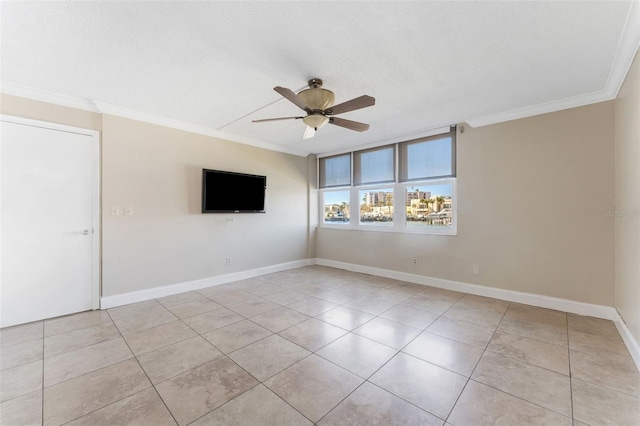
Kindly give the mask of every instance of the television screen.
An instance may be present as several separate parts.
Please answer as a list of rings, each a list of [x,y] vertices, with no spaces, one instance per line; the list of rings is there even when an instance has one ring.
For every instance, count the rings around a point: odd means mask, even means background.
[[[202,213],[265,213],[265,206],[266,176],[246,174],[223,171],[203,169],[202,194]]]

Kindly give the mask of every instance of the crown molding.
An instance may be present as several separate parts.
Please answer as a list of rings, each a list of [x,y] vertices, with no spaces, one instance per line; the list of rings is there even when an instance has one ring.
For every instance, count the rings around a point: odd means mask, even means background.
[[[265,149],[304,157],[308,156],[309,152],[294,149],[251,138],[241,136],[157,115],[138,111],[103,102],[86,99],[82,99],[29,87],[7,82],[0,82],[0,92],[10,95],[87,111],[104,114],[108,114],[175,129],[212,137]]]
[[[5,82],[0,82],[0,92],[10,95],[29,99],[58,105],[93,112],[100,112],[92,100],[84,99],[38,89],[13,83]]]
[[[632,1],[627,16],[624,28],[622,32],[613,62],[604,88],[590,93],[511,110],[467,120],[466,121],[471,127],[478,127],[548,113],[611,100],[616,98],[636,55],[640,46],[640,1]]]
[[[101,113],[112,115],[167,127],[221,139],[265,149],[305,157],[309,154],[308,152],[297,150],[263,141],[205,127],[153,114],[133,110],[115,105],[102,102],[94,101],[94,103]]]

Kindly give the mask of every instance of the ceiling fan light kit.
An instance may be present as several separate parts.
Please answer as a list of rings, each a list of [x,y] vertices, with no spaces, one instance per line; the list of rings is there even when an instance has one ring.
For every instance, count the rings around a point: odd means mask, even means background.
[[[302,119],[307,127],[303,135],[303,139],[307,139],[313,136],[317,130],[328,123],[360,132],[368,130],[369,126],[368,124],[353,121],[339,118],[333,116],[339,114],[375,105],[375,98],[365,95],[359,97],[333,107],[335,99],[334,93],[329,90],[322,88],[323,81],[318,78],[314,78],[308,81],[309,88],[301,91],[297,94],[287,88],[277,86],[273,89],[282,96],[306,112],[308,115],[301,117],[289,117],[255,120],[252,122],[261,122],[291,119]]]

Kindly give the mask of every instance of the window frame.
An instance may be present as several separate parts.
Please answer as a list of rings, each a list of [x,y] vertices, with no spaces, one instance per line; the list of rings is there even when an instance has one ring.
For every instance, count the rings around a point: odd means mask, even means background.
[[[355,151],[349,152],[351,160],[351,185],[320,187],[318,179],[319,203],[318,228],[379,232],[384,232],[431,235],[446,235],[453,236],[457,235],[457,206],[458,202],[457,191],[456,152],[456,129],[454,125],[448,132],[443,132],[427,137]],[[401,170],[400,145],[404,143],[414,143],[431,140],[440,139],[447,134],[451,134],[452,154],[452,174],[448,176],[441,176],[423,179],[400,181]],[[439,225],[407,226],[406,209],[405,201],[407,189],[413,186],[437,185],[450,184],[452,205],[451,225]],[[354,159],[359,152],[366,152],[381,149],[387,147],[394,147],[394,182],[371,183],[356,185],[354,177]],[[390,190],[393,194],[393,221],[386,223],[362,223],[360,219],[360,192],[369,190],[377,191]],[[325,192],[350,191],[349,205],[350,215],[349,223],[335,223],[324,223]],[[318,178],[320,174],[320,161],[324,158],[331,158],[337,155],[329,155],[318,159]],[[398,208],[399,201],[402,207]],[[348,153],[336,154],[343,155]]]

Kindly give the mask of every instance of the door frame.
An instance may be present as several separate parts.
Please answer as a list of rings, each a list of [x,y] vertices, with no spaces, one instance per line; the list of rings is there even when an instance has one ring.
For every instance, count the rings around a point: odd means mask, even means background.
[[[92,227],[93,231],[92,248],[92,278],[91,282],[92,302],[92,310],[100,309],[101,283],[101,183],[100,132],[96,130],[81,128],[15,116],[0,114],[0,122],[6,122],[21,125],[36,127],[51,130],[71,133],[83,135],[91,137],[92,153]]]

